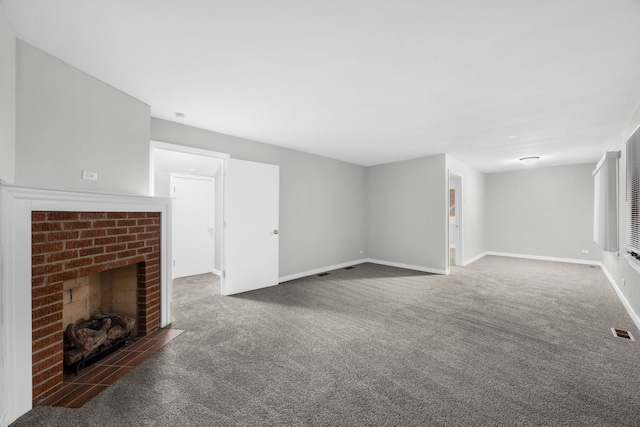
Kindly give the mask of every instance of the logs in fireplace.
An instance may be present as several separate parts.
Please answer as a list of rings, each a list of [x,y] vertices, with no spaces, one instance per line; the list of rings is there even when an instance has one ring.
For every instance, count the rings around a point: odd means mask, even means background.
[[[64,346],[64,363],[68,370],[76,373],[81,369],[108,355],[127,344],[132,330],[135,326],[136,321],[133,317],[122,314],[94,314],[88,322],[83,319],[76,323],[71,323],[66,327]]]

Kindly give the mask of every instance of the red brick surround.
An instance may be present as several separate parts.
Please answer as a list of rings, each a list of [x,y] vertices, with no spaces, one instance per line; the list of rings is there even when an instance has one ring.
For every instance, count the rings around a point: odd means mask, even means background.
[[[51,212],[33,211],[32,216],[32,345],[33,405],[44,399],[62,383],[63,375],[63,320],[63,281],[69,280],[112,269],[134,264],[138,265],[138,335],[143,336],[157,330],[160,324],[160,212]]]

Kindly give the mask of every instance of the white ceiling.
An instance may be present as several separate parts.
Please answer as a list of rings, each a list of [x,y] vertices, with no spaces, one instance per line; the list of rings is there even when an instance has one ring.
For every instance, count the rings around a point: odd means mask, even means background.
[[[341,0],[4,0],[17,37],[120,89],[150,105],[152,116],[364,165],[372,165],[445,152],[488,173],[519,168],[517,157],[540,154],[539,166],[594,162],[617,140],[626,121],[640,101],[640,0]],[[185,113],[185,120],[175,119],[175,111]]]

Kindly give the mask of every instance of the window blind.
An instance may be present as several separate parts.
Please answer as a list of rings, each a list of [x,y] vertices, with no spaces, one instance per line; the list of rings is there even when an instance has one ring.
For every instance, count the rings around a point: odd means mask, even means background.
[[[636,132],[631,136],[626,145],[626,166],[627,174],[626,181],[629,233],[628,249],[636,253],[640,254],[640,133],[637,129]]]
[[[600,161],[593,173],[595,189],[594,198],[594,240],[604,251],[615,252],[619,251],[618,244],[618,200],[617,195],[618,159],[620,156],[620,151],[615,152],[607,152]]]

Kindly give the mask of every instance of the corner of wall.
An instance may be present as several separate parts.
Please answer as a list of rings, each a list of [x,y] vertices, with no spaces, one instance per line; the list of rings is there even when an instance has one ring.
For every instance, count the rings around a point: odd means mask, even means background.
[[[14,183],[15,178],[15,149],[16,115],[16,39],[7,15],[3,1],[0,1],[0,56],[2,60],[0,64],[0,154],[0,182]],[[0,374],[0,426],[7,426],[12,420],[8,419],[7,397],[4,386],[5,370],[5,346],[4,316],[3,279],[4,271],[2,263],[3,255],[2,236],[0,235]],[[0,193],[0,207],[2,207],[2,202]]]

